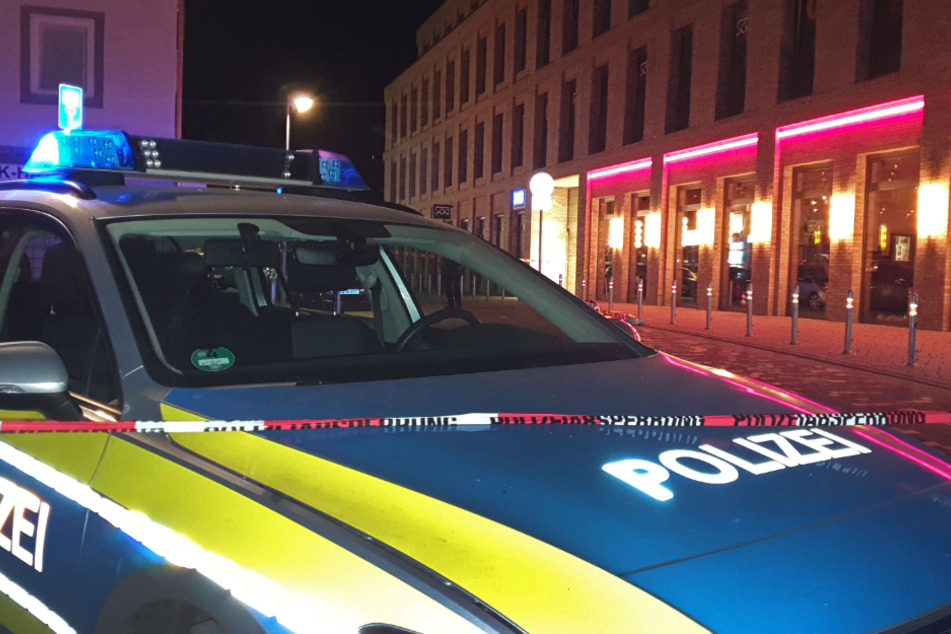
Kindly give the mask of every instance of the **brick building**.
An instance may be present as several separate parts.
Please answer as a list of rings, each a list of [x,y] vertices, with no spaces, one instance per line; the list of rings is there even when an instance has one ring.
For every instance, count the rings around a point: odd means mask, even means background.
[[[417,32],[418,60],[387,88],[386,198],[431,214],[435,205],[447,220],[507,249],[581,296],[605,298],[611,281],[614,301],[635,301],[639,278],[648,303],[705,306],[708,287],[715,310],[746,310],[748,288],[757,314],[789,314],[793,289],[800,287],[801,316],[843,320],[850,290],[857,320],[905,324],[910,292],[919,294],[919,327],[948,330],[951,325],[951,258],[948,253],[951,60],[945,41],[951,30],[951,3],[915,0],[448,0]],[[557,183],[550,210],[533,210],[528,180],[538,171],[549,172]]]
[[[57,127],[58,84],[80,85],[84,91],[84,128],[116,129],[138,134],[172,137],[180,136],[183,27],[182,0],[156,0],[144,3],[121,0],[31,0],[2,3],[3,15],[0,28],[0,92],[0,180],[22,176],[21,169],[41,135]]]

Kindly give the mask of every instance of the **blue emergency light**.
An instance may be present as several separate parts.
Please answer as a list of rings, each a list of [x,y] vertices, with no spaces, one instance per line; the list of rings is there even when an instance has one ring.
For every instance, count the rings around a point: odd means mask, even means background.
[[[68,175],[83,171],[106,171],[130,177],[251,187],[276,188],[289,192],[296,188],[325,187],[355,191],[369,189],[347,156],[320,150],[287,151],[278,149],[198,141],[133,136],[121,131],[79,130],[63,130],[46,134],[38,143],[24,169],[28,175]]]

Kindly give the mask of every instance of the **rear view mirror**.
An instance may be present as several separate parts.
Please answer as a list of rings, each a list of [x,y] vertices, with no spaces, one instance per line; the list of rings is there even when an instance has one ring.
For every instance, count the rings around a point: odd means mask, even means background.
[[[83,417],[79,408],[69,395],[67,383],[68,379],[66,368],[58,354],[47,344],[33,341],[0,343],[0,418],[13,419],[79,420]]]

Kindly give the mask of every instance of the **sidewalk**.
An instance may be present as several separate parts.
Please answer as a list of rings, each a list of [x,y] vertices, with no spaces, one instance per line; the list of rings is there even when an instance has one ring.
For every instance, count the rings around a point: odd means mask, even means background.
[[[916,330],[915,367],[908,367],[909,329],[905,326],[890,326],[853,322],[850,354],[844,354],[846,323],[801,317],[798,321],[797,345],[792,345],[792,317],[753,315],[751,336],[747,336],[747,316],[746,312],[712,311],[710,329],[706,330],[706,310],[689,307],[677,307],[673,325],[669,306],[644,306],[641,313],[644,322],[639,328],[656,328],[686,333],[843,365],[877,370],[882,374],[904,377],[943,388],[951,385],[951,332]],[[637,316],[637,305],[614,302],[611,312],[629,315],[633,324]],[[607,301],[598,303],[605,313],[609,313]]]

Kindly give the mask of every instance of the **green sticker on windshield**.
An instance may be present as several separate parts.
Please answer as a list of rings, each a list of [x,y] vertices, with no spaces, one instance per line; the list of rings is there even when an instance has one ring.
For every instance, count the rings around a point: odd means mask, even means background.
[[[226,348],[219,347],[211,349],[198,349],[193,352],[191,356],[191,362],[193,366],[201,370],[211,372],[225,370],[233,366],[235,359],[234,354]]]

